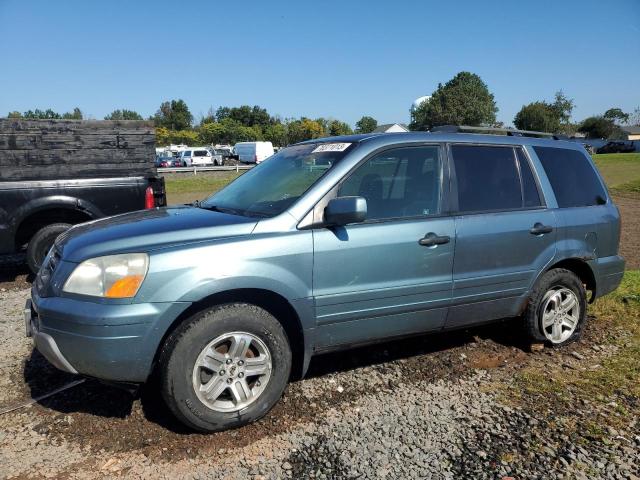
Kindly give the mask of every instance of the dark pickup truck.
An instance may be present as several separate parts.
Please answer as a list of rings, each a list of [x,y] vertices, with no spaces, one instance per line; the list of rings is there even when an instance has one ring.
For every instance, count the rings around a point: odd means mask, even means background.
[[[30,270],[36,272],[56,237],[73,225],[99,218],[142,209],[166,205],[164,179],[157,176],[154,163],[155,136],[153,126],[147,122],[127,121],[88,121],[0,119],[0,257],[25,253]]]

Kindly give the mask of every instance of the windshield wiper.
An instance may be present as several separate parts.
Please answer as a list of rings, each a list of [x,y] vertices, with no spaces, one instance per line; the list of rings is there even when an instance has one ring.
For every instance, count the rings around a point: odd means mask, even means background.
[[[198,201],[196,205],[195,201],[193,205],[194,205],[195,207],[217,212],[230,214],[234,215],[245,216],[243,212],[240,210],[226,207],[222,207],[214,205],[208,205],[201,203],[203,202]]]

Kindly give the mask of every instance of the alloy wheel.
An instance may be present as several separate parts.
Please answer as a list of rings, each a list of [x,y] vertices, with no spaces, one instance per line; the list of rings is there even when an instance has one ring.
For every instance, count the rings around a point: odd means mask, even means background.
[[[272,359],[269,350],[263,341],[253,334],[245,332],[232,332],[221,335],[209,343],[198,356],[193,371],[192,380],[195,393],[203,404],[215,411],[222,412],[234,412],[243,409],[255,401],[264,391],[271,376],[272,368]]]
[[[571,289],[564,287],[554,287],[547,292],[543,299],[541,307],[541,324],[542,330],[546,338],[551,342],[555,344],[563,343],[572,336],[578,325],[580,318],[580,304],[576,295]]]

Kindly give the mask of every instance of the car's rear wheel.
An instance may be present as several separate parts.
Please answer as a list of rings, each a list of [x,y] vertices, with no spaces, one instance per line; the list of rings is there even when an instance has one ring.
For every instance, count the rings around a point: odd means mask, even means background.
[[[535,342],[544,342],[553,346],[561,346],[579,339],[582,334],[586,320],[586,293],[585,288],[580,279],[572,272],[565,269],[557,268],[546,272],[538,281],[532,293],[524,315],[525,325],[529,338]]]
[[[29,268],[33,273],[37,273],[49,250],[58,236],[68,230],[73,225],[65,223],[55,223],[42,228],[35,233],[30,240],[27,247],[26,257]]]
[[[268,312],[253,305],[237,303],[218,306],[195,315],[183,324],[171,335],[162,351],[160,360],[162,393],[166,403],[179,420],[193,429],[210,432],[243,426],[264,416],[280,398],[287,383],[291,367],[291,351],[286,334],[280,323]]]

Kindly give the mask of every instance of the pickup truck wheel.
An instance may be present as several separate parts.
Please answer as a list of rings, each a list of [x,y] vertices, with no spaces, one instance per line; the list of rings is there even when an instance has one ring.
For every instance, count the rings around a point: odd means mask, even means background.
[[[286,334],[282,326],[271,314],[254,305],[235,303],[215,307],[193,316],[175,330],[166,342],[160,357],[162,395],[169,408],[179,420],[189,427],[199,431],[210,432],[239,427],[259,419],[265,415],[281,397],[289,377],[291,366],[291,351]]]
[[[26,257],[29,268],[33,273],[37,273],[41,265],[49,250],[58,236],[68,230],[73,225],[65,223],[55,223],[44,227],[39,230],[33,235],[28,244]]]
[[[586,293],[585,288],[580,279],[572,272],[565,269],[557,268],[546,272],[538,281],[532,293],[524,315],[525,325],[529,338],[536,342],[543,342],[555,347],[565,345],[579,339],[582,334],[586,320]]]

